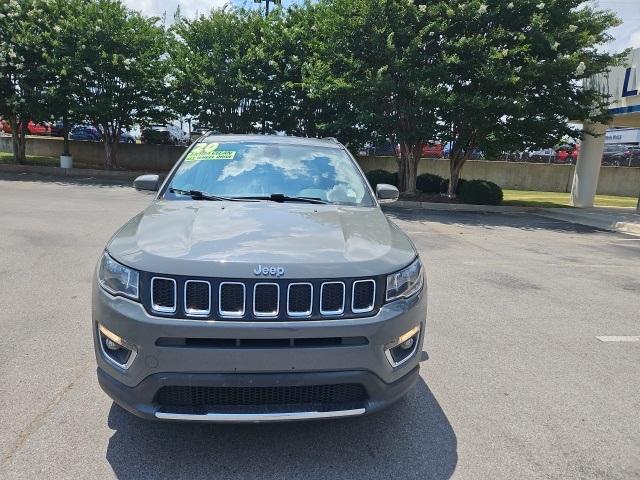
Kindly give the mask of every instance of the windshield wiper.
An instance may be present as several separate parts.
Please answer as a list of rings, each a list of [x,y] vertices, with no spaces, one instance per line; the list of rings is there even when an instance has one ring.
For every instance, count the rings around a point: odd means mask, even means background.
[[[275,193],[268,196],[261,196],[239,197],[235,197],[240,199],[255,200],[267,200],[279,203],[290,202],[295,202],[315,204],[330,204],[328,202],[316,197],[294,196],[288,196],[283,194]]]
[[[243,201],[243,199],[238,198],[215,195],[200,191],[196,190],[184,190],[173,188],[169,188],[170,192],[189,196],[193,199],[196,200],[221,201]]]

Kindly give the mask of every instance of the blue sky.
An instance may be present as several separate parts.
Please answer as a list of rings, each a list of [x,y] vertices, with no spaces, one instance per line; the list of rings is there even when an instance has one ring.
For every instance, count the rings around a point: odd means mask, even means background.
[[[603,9],[608,9],[616,12],[623,21],[623,25],[612,30],[615,40],[605,47],[614,53],[628,47],[640,48],[640,0],[590,0],[590,3],[594,4]],[[166,11],[170,19],[179,3],[183,14],[190,17],[198,13],[208,12],[212,7],[219,7],[229,3],[229,0],[124,0],[131,8],[138,9],[149,15],[161,15]],[[253,0],[233,0],[232,4],[245,4],[253,6]],[[294,4],[296,0],[282,0],[285,5]]]

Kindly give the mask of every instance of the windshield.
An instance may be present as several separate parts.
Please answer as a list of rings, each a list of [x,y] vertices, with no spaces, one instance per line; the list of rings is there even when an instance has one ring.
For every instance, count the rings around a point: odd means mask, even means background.
[[[282,195],[286,197],[315,199],[329,203],[364,206],[370,206],[374,204],[361,175],[346,152],[337,148],[265,143],[222,142],[218,143],[197,143],[178,168],[164,194],[165,199],[188,199],[194,197],[187,192],[199,192],[206,195],[230,198],[255,197],[268,199],[273,195]]]

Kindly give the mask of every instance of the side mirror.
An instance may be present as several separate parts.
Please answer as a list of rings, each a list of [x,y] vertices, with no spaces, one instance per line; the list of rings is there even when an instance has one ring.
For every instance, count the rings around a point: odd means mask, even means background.
[[[376,187],[376,193],[379,203],[391,203],[397,201],[399,197],[399,190],[395,186],[387,184],[378,184]]]
[[[149,174],[140,176],[135,179],[133,184],[135,189],[141,191],[158,191],[160,186],[160,176],[158,175]]]

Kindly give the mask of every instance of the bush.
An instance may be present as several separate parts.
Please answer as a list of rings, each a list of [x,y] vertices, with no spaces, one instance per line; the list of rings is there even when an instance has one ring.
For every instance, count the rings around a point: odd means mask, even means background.
[[[447,193],[449,185],[449,179],[443,179],[441,183],[440,192],[441,193]],[[460,178],[459,178],[456,190],[456,194],[457,196],[460,192],[461,188],[466,182],[467,184],[467,180]]]
[[[392,185],[397,186],[398,182],[398,177],[397,173],[393,173],[383,170],[379,169],[370,171],[365,174],[367,179],[374,190],[378,184],[388,184]]]
[[[493,205],[499,205],[503,199],[503,193],[501,188],[496,184],[492,182],[483,180],[471,180],[465,182],[459,189],[459,197],[466,203],[472,204]]]
[[[441,186],[444,180],[443,178],[437,175],[429,174],[422,174],[417,177],[416,186],[418,190],[424,193],[441,193]]]

